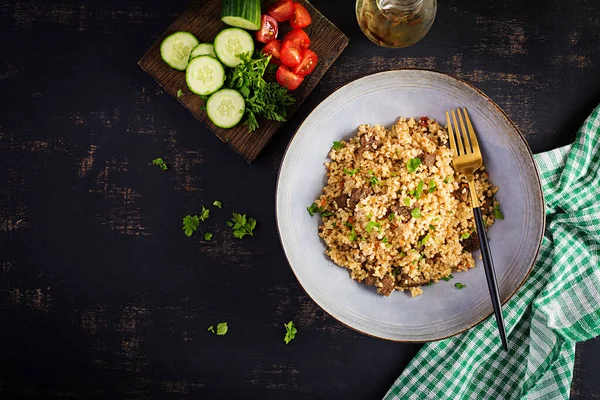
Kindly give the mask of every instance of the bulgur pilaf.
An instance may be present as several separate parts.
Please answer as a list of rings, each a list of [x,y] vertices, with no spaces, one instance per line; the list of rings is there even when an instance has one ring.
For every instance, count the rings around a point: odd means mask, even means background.
[[[382,126],[359,125],[357,135],[346,141],[335,142],[329,154],[331,161],[326,163],[328,180],[322,194],[309,209],[311,213],[320,212],[323,224],[319,228],[319,235],[326,244],[326,254],[337,264],[348,269],[352,279],[376,286],[378,292],[387,296],[394,290],[410,290],[413,297],[423,293],[420,286],[445,279],[454,271],[465,271],[476,266],[471,252],[477,249],[479,245],[465,177],[455,173],[451,165],[452,152],[448,147],[448,137],[444,128],[434,120],[424,117],[419,120],[400,117],[390,130]],[[499,205],[493,196],[498,189],[492,186],[484,166],[475,175],[475,185],[479,194],[484,221],[489,228],[499,213]]]

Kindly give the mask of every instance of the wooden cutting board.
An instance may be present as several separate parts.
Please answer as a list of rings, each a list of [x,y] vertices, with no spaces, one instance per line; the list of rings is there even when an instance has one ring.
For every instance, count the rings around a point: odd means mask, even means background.
[[[230,129],[219,128],[212,124],[203,108],[204,104],[203,100],[188,89],[185,80],[185,72],[172,69],[160,57],[160,44],[165,37],[176,31],[188,31],[195,35],[200,42],[212,42],[219,31],[228,26],[220,21],[221,0],[206,0],[204,1],[194,1],[186,11],[166,30],[162,36],[145,54],[138,63],[142,69],[155,79],[159,84],[211,130],[220,139],[226,143],[249,162],[254,160],[283,125],[283,123],[259,119],[260,128],[250,133],[244,123]],[[306,1],[299,0],[311,12],[312,24],[305,29],[311,40],[310,48],[319,56],[319,62],[313,73],[307,77],[299,88],[292,92],[297,102],[288,109],[288,119],[296,110],[348,44],[348,38],[335,26]],[[280,23],[278,38],[282,38],[290,29],[288,22]],[[185,95],[177,98],[177,93],[180,88]],[[256,48],[260,49],[263,45],[256,41]]]

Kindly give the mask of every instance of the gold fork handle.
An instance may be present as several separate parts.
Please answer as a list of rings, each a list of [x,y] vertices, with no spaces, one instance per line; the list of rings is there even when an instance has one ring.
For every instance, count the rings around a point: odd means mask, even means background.
[[[475,187],[473,175],[469,175],[471,176],[467,176],[469,188],[469,190],[471,198],[471,203],[473,208],[480,207],[480,205]]]

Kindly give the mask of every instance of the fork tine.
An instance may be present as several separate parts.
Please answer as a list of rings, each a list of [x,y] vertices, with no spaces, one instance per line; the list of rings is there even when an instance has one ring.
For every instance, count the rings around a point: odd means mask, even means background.
[[[471,145],[469,141],[467,129],[465,127],[462,114],[460,108],[456,110],[458,111],[457,112],[460,123],[461,129],[460,131],[462,139],[464,143],[465,149],[465,154],[472,154],[473,152],[471,148]]]
[[[470,140],[473,148],[473,152],[477,154],[480,154],[480,150],[477,138],[466,109],[467,108],[463,108],[463,110],[465,118],[469,133]]]
[[[455,114],[455,110],[452,110],[452,118],[454,123],[454,127],[456,132],[456,139],[458,146],[458,155],[466,155],[465,150],[463,147],[460,131],[457,120]]]
[[[454,156],[458,156],[459,155],[452,127],[452,125],[448,111],[446,111],[446,115],[448,132],[451,150],[454,152]]]

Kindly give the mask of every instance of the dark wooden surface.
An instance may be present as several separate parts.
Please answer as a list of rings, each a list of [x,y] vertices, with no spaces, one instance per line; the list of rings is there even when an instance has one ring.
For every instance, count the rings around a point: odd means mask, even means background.
[[[270,141],[284,125],[284,123],[259,119],[260,128],[254,132],[250,132],[244,124],[228,129],[218,128],[211,122],[203,108],[204,102],[187,88],[184,72],[176,71],[165,64],[160,55],[160,45],[164,37],[177,31],[188,31],[195,35],[201,42],[212,42],[219,31],[227,27],[220,19],[221,0],[193,1],[187,10],[177,18],[164,34],[147,52],[139,62],[140,66],[162,86],[164,90],[179,100],[196,118],[200,120],[224,142],[250,162],[256,158]],[[319,62],[312,74],[305,78],[301,86],[292,93],[296,101],[288,110],[288,120],[302,103],[348,44],[348,38],[308,2],[302,1],[311,14],[312,24],[305,29],[311,40],[310,49],[318,55]],[[283,38],[290,29],[289,23],[281,23],[279,38]],[[184,95],[178,98],[177,93],[179,89],[183,90]],[[257,49],[261,48],[261,44],[257,42]]]
[[[586,116],[600,101],[600,5],[597,1],[511,0],[492,2],[448,0],[440,2],[437,20],[426,39],[405,51],[377,48],[363,36],[355,23],[353,2],[314,1],[314,5],[349,37],[351,43],[294,116],[252,166],[228,148],[138,67],[137,61],[188,4],[187,0],[132,2],[112,0],[96,1],[19,0],[0,3],[0,312],[0,398],[43,398],[346,399],[378,399],[384,393],[420,347],[369,338],[344,327],[322,312],[302,291],[288,266],[276,234],[274,208],[275,180],[284,149],[303,117],[336,88],[366,74],[398,67],[432,68],[457,75],[480,87],[514,119],[536,153],[569,143]],[[578,400],[600,398],[600,339],[578,344],[572,398]],[[224,211],[214,212],[204,226],[216,234],[212,242],[204,244],[199,235],[187,239],[181,231],[181,217],[216,199],[224,201]],[[223,222],[232,211],[249,213],[260,221],[254,238],[233,240]],[[298,338],[286,347],[282,324],[293,319],[299,328]],[[228,321],[230,329],[226,337],[211,336],[205,329],[218,321]],[[161,155],[171,167],[164,173],[149,163]]]

